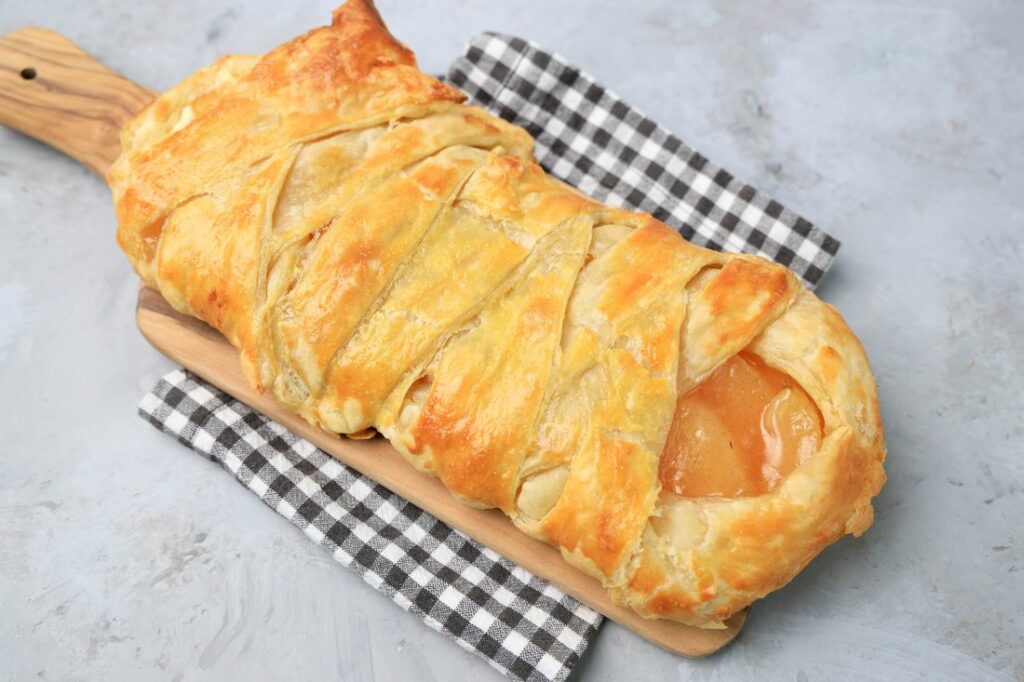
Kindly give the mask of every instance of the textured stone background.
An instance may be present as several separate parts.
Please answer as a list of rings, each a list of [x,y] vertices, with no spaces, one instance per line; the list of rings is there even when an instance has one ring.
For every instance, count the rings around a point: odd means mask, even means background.
[[[611,623],[605,626],[581,667],[579,679],[1024,679],[1024,114],[1024,4],[986,1],[797,3],[536,1],[519,3],[380,0],[384,15],[430,71],[442,71],[472,35],[487,28],[524,36],[558,50],[727,169],[819,223],[844,242],[838,263],[820,290],[862,336],[880,381],[890,448],[889,483],[877,503],[877,524],[863,539],[839,542],[786,588],[757,606],[742,637],[726,651],[705,661],[678,660]],[[497,674],[373,592],[222,472],[136,418],[135,402],[169,366],[132,327],[136,281],[113,241],[114,222],[107,189],[84,169],[40,145],[0,128],[0,622],[0,678],[25,679],[494,679]],[[31,24],[57,28],[129,78],[164,88],[226,51],[262,51],[327,19],[331,2],[227,4],[146,0],[132,3],[10,2],[0,3],[0,33]]]

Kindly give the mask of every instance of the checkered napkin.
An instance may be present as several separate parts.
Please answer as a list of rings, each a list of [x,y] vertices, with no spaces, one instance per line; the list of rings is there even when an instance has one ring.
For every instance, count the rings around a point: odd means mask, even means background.
[[[830,266],[838,250],[839,241],[715,165],[561,57],[522,39],[487,32],[476,37],[449,69],[448,80],[469,94],[470,98],[496,114],[527,129],[537,139],[536,155],[545,169],[601,201],[652,214],[674,228],[692,243],[718,250],[753,253],[790,267],[809,288],[815,286]]]
[[[494,667],[511,677],[524,680],[562,680],[568,675],[600,625],[601,615],[457,531],[216,388],[184,370],[176,370],[164,376],[139,405],[140,414],[158,428],[230,471],[240,482],[373,587],[382,591],[433,629],[451,636],[463,647],[486,658]]]
[[[324,453],[316,447],[186,371],[179,369],[164,376],[140,404],[140,414],[154,425],[225,468],[252,492],[375,588],[389,595],[396,603],[510,677],[525,680],[562,680],[570,673],[602,622],[599,614]],[[538,158],[549,171],[595,197],[654,214],[694,242],[716,248],[757,253],[788,265],[807,283],[813,286],[828,268],[839,242],[718,168],[560,58],[520,39],[485,33],[474,40],[447,75],[476,102],[527,128],[537,139]]]

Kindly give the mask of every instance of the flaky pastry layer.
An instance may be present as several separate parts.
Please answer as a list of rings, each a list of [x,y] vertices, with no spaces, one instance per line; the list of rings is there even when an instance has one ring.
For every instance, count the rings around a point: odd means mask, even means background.
[[[123,153],[109,173],[119,223],[118,240],[141,277],[175,307],[219,329],[239,350],[249,380],[325,430],[349,435],[377,428],[415,466],[438,477],[466,504],[501,509],[526,533],[558,547],[568,561],[601,580],[615,599],[642,614],[711,627],[789,580],[826,546],[846,533],[861,534],[872,522],[871,498],[883,484],[884,445],[874,380],[860,344],[837,313],[800,285],[788,270],[755,257],[714,252],[693,246],[653,217],[601,205],[547,175],[532,157],[533,141],[525,131],[463,102],[463,94],[418,70],[411,52],[389,35],[369,0],[352,0],[336,11],[333,21],[261,56],[226,56],[162,95],[123,129]],[[798,381],[816,403],[825,424],[821,449],[768,494],[745,498],[684,498],[660,488],[658,468],[677,398],[743,349]]]

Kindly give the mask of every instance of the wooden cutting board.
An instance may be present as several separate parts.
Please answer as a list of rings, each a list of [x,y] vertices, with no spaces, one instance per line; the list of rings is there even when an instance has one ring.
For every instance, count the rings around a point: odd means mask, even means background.
[[[141,288],[135,315],[140,331],[155,348],[199,376],[310,441],[328,453],[478,541],[553,584],[599,612],[669,651],[692,657],[705,656],[723,647],[737,635],[746,618],[746,610],[731,618],[725,629],[707,630],[662,620],[648,620],[612,603],[601,584],[565,562],[557,550],[518,531],[507,517],[498,511],[473,509],[456,501],[438,480],[414,469],[382,438],[358,442],[317,430],[265,394],[256,394],[242,374],[237,351],[215,329],[172,309],[157,291]],[[64,152],[103,177],[119,151],[118,133],[122,124],[150,101],[156,94],[117,75],[61,35],[45,29],[28,28],[0,37],[0,122]]]

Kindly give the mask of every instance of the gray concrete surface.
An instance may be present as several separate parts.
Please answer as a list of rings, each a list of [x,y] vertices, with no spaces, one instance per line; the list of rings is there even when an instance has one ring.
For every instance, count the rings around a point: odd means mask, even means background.
[[[888,485],[877,502],[877,525],[861,540],[846,539],[825,553],[788,587],[756,606],[744,635],[726,651],[702,662],[676,659],[611,623],[604,627],[578,671],[578,680],[1024,679],[1024,40],[1024,5],[990,1],[775,3],[691,2],[485,2],[380,0],[382,11],[428,70],[441,71],[472,35],[488,28],[525,36],[557,49],[719,163],[826,227],[844,242],[840,260],[819,293],[840,308],[863,340],[879,377],[890,450]],[[146,345],[132,325],[136,281],[115,245],[109,192],[90,173],[45,147],[0,128],[0,677],[14,680],[497,679],[497,674],[368,588],[222,472],[140,421],[136,401],[171,364]],[[146,0],[132,3],[0,3],[0,33],[30,24],[59,29],[128,77],[163,88],[224,52],[264,50],[328,18],[330,2],[227,4]]]

